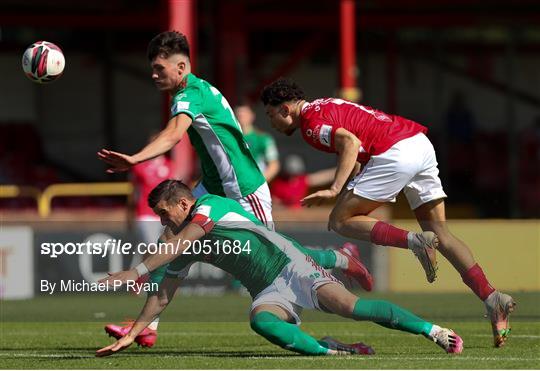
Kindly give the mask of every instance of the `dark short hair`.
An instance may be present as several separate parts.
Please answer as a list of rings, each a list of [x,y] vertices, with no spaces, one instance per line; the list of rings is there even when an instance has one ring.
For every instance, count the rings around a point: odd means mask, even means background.
[[[189,44],[185,35],[176,31],[167,31],[159,34],[152,39],[148,44],[147,55],[149,61],[151,61],[158,56],[161,55],[167,58],[174,54],[183,54],[189,58],[190,56]]]
[[[264,87],[261,93],[261,100],[264,105],[276,106],[285,102],[292,101],[305,100],[306,98],[304,93],[300,86],[293,81],[281,78]]]
[[[164,180],[153,189],[148,196],[148,206],[153,209],[161,200],[165,200],[169,205],[176,203],[183,197],[191,200],[195,198],[194,197],[191,192],[191,189],[179,180],[170,179],[168,180]]]

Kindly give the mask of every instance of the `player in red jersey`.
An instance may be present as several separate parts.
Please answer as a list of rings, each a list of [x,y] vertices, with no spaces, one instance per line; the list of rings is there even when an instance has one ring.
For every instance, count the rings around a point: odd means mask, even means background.
[[[302,203],[307,206],[317,205],[326,200],[338,198],[330,217],[329,228],[344,236],[370,241],[375,244],[411,249],[421,262],[430,283],[436,279],[436,262],[435,249],[439,250],[461,275],[464,283],[484,302],[491,321],[495,346],[503,346],[509,333],[509,316],[516,304],[511,297],[496,290],[491,286],[467,245],[454,236],[447,228],[444,201],[445,195],[439,177],[434,148],[426,136],[427,128],[413,121],[340,99],[328,98],[308,102],[301,88],[292,81],[280,79],[262,89],[261,98],[273,128],[287,135],[292,135],[298,128],[306,141],[315,148],[338,155],[338,164],[334,181],[329,189],[319,191],[304,198]],[[368,216],[368,214],[386,202],[394,202],[397,195],[403,189],[411,208],[424,232],[418,233],[406,231]]]

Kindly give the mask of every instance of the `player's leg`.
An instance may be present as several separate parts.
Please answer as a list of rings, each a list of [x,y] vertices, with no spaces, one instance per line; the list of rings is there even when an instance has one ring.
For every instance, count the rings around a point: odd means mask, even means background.
[[[360,259],[356,246],[350,243],[346,243],[340,248],[336,250],[324,249],[309,249],[292,240],[294,246],[306,255],[311,257],[317,264],[326,269],[331,269],[338,268],[348,277],[357,281],[364,290],[371,291],[373,287],[373,278],[370,272]]]
[[[467,245],[452,234],[447,227],[445,212],[445,206],[444,199],[436,199],[423,204],[414,210],[415,215],[422,229],[426,231],[431,231],[438,235],[439,241],[438,249],[443,255],[455,268],[462,276],[472,268],[476,263],[471,251]],[[487,291],[486,294],[491,293],[487,283],[482,289]]]
[[[320,265],[326,269],[332,269],[337,268],[342,270],[346,274],[357,281],[366,291],[371,291],[373,284],[373,280],[371,275],[368,270],[358,258],[348,253],[347,249],[329,250],[310,249],[297,244],[295,244],[303,253],[310,256]],[[238,201],[244,209],[255,216],[268,227],[273,230],[275,226],[272,215],[272,201],[270,192],[267,183],[263,183],[255,192],[240,199]]]
[[[454,267],[460,274],[464,283],[485,303],[492,325],[495,346],[499,347],[504,345],[510,330],[509,325],[509,315],[514,309],[516,304],[511,296],[499,292],[490,284],[482,269],[475,260],[471,251],[468,245],[453,235],[448,228],[446,221],[444,200],[438,199],[423,204],[414,210],[417,219],[423,230],[432,231],[437,234],[439,241],[438,249],[441,253]]]
[[[371,200],[354,194],[354,190],[348,190],[340,195],[330,215],[329,224],[329,228],[344,236],[366,241],[371,241],[371,232],[378,220],[368,216],[373,211],[384,203]],[[397,244],[401,244],[402,241],[396,241]]]
[[[437,236],[432,232],[414,233],[398,228],[387,223],[370,218],[368,214],[382,203],[387,202],[393,202],[400,191],[411,184],[414,179],[427,167],[431,167],[431,156],[436,165],[433,147],[425,135],[418,134],[412,137],[402,140],[380,155],[373,156],[363,169],[347,186],[348,192],[343,193],[339,198],[330,218],[330,227],[339,233],[361,239],[368,240],[377,245],[391,246],[411,249],[418,258],[425,271],[428,282],[433,282],[436,277],[436,248],[438,243]],[[433,194],[438,198],[447,196],[441,190],[441,194]]]
[[[295,319],[292,314],[281,306],[269,303],[255,306],[252,310],[250,316],[250,326],[255,332],[274,344],[288,350],[307,355],[336,355],[340,353],[330,349],[322,345],[314,338],[304,332],[294,323]]]
[[[371,200],[358,195],[353,188],[343,193],[339,198],[330,216],[329,227],[341,235],[348,237],[369,241],[376,245],[397,247],[407,249],[411,249],[418,258],[426,273],[426,276],[429,282],[434,282],[436,275],[436,255],[435,250],[437,243],[436,237],[432,234],[426,233],[417,233],[401,229],[390,224],[368,216],[373,211],[384,203]]]
[[[416,335],[420,334],[435,342],[449,353],[461,353],[463,346],[462,339],[452,331],[431,323],[392,303],[380,300],[362,300],[347,290],[344,286],[339,283],[328,283],[321,286],[316,289],[318,303],[321,309],[347,318],[351,318],[358,321],[371,321],[390,329],[400,330]]]
[[[464,282],[485,303],[492,325],[495,346],[499,347],[504,344],[509,333],[509,313],[513,311],[515,303],[510,296],[497,291],[490,285],[481,268],[476,262],[470,249],[465,243],[453,235],[447,227],[444,202],[445,194],[439,177],[435,152],[432,145],[427,138],[424,136],[419,138],[418,148],[422,149],[418,157],[423,159],[423,168],[411,180],[403,190],[418,221],[424,231],[432,231],[438,236],[439,244],[438,249],[450,262],[461,275]]]

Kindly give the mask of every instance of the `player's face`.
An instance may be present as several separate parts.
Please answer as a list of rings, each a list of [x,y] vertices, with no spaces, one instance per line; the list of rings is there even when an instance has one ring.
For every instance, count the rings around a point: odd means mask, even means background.
[[[180,84],[184,76],[185,68],[185,64],[177,55],[173,55],[167,58],[158,55],[151,63],[152,73],[152,78],[157,88],[161,91],[167,91],[172,92],[176,90]]]
[[[289,108],[287,105],[283,104],[278,106],[266,105],[265,108],[266,116],[270,119],[271,125],[276,130],[289,136],[294,132],[295,128],[293,124],[293,120],[289,112]]]
[[[153,210],[160,219],[161,224],[170,228],[174,230],[179,228],[186,219],[189,214],[190,209],[187,204],[186,199],[181,198],[178,203],[169,204],[164,200],[159,201],[156,205]]]
[[[245,106],[240,106],[236,107],[235,112],[236,117],[241,126],[244,133],[246,133],[252,126],[255,119],[255,114],[252,109],[248,106],[243,105]]]

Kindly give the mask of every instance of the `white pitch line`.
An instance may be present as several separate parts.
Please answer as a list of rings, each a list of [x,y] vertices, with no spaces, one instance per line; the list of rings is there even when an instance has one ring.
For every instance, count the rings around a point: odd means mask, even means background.
[[[435,357],[387,356],[336,356],[325,358],[334,361],[343,361],[347,360],[364,361],[364,362],[376,360],[419,361],[540,361],[540,357],[534,358],[508,357],[502,355],[499,357],[481,357],[453,355],[442,355],[439,357]],[[69,358],[73,359],[86,358],[97,358],[93,355],[56,354],[38,354],[16,353],[0,353],[1,356],[6,357],[44,358]],[[300,356],[252,356],[248,357],[241,357],[248,359],[289,360],[302,360],[321,361],[320,357]],[[159,358],[172,358],[176,359],[187,358],[207,358],[208,356],[199,354],[193,355],[182,354],[177,356],[171,355],[161,355],[160,353]],[[147,354],[141,353],[137,354],[133,353],[122,353],[123,356],[132,357],[154,356],[151,354]],[[234,358],[234,355],[227,355],[228,358]],[[208,355],[213,355],[210,351]]]
[[[220,337],[241,336],[256,336],[256,334],[251,332],[186,332],[181,331],[177,332],[173,331],[160,331],[158,336],[202,336]],[[380,337],[388,338],[386,337],[416,336],[416,335],[400,333],[401,334],[375,334],[371,333],[335,332],[331,335],[335,337],[342,336],[367,337],[375,338]],[[47,335],[42,332],[38,331],[3,331],[3,335]],[[509,338],[536,339],[540,339],[540,335],[516,334],[511,334]],[[76,331],[70,332],[70,334],[81,335],[96,335],[102,333],[100,329],[99,331]],[[489,334],[470,334],[462,336],[465,338],[470,337],[481,337],[490,338],[493,336]]]
[[[366,361],[375,360],[420,361],[499,361],[540,361],[540,358],[530,358],[508,357],[500,356],[502,357],[465,357],[457,355],[447,355],[449,356],[435,357],[405,357],[365,356],[348,356],[344,357],[336,356],[329,358],[336,361],[345,360]],[[289,357],[253,356],[248,359],[276,359],[289,360],[293,359],[314,360],[314,357],[299,356],[297,357]]]

